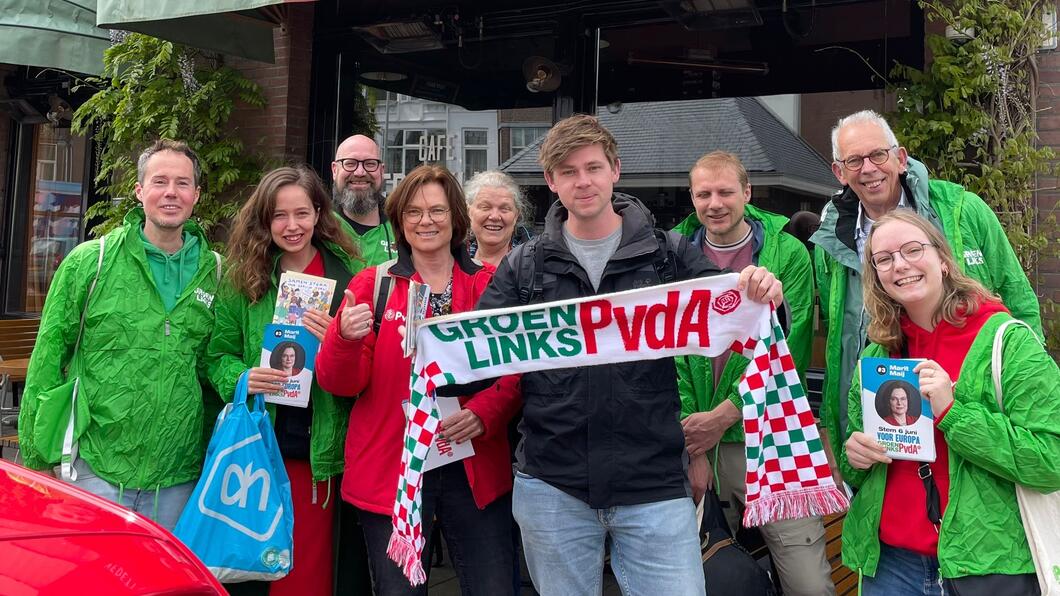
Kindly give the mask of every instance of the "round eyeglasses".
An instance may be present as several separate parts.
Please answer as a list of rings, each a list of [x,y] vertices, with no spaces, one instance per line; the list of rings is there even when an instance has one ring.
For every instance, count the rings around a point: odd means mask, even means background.
[[[936,247],[931,243],[927,243],[916,241],[910,241],[900,246],[899,250],[895,251],[884,251],[876,252],[871,255],[870,262],[875,270],[879,272],[886,272],[893,268],[895,261],[895,256],[900,254],[907,263],[912,263],[918,261],[923,257],[926,247]]]
[[[336,159],[334,163],[339,163],[346,172],[355,172],[359,166],[362,166],[366,172],[374,172],[380,167],[381,161],[377,159],[370,159],[360,160],[352,158]]]
[[[444,222],[451,210],[447,208],[435,207],[425,211],[421,209],[415,208],[405,210],[402,215],[408,223],[419,224],[422,220],[425,213],[431,222]]]
[[[838,162],[843,164],[845,168],[851,171],[858,171],[863,167],[865,159],[876,165],[883,165],[889,158],[889,152],[897,148],[897,145],[893,145],[888,148],[884,148],[878,149],[866,155],[859,155],[851,156],[843,160],[838,160]]]

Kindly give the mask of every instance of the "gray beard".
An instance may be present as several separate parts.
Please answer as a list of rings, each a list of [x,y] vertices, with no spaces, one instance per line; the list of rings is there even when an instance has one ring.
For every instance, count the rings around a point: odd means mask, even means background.
[[[382,196],[370,189],[362,191],[356,191],[352,189],[339,189],[337,188],[333,190],[333,199],[342,209],[346,214],[356,217],[365,215],[377,209],[382,201]]]

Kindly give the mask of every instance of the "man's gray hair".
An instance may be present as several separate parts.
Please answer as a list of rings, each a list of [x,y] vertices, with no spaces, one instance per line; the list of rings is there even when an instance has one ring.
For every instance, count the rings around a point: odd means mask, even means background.
[[[518,216],[516,222],[525,221],[532,219],[531,206],[519,186],[511,176],[498,170],[489,170],[476,174],[464,184],[464,192],[468,206],[472,206],[479,192],[484,188],[501,188],[510,193],[513,198]]]
[[[185,142],[166,139],[159,139],[141,153],[137,162],[137,181],[142,185],[144,181],[146,173],[146,166],[151,157],[160,152],[165,151],[170,151],[184,155],[192,162],[194,177],[194,185],[199,188],[201,177],[201,167],[198,155]]]
[[[839,154],[838,141],[839,132],[844,127],[850,124],[859,123],[871,123],[877,125],[884,133],[888,143],[895,146],[899,145],[898,141],[894,133],[884,117],[872,110],[863,110],[839,119],[831,132],[831,140],[833,160],[840,161],[841,157]]]

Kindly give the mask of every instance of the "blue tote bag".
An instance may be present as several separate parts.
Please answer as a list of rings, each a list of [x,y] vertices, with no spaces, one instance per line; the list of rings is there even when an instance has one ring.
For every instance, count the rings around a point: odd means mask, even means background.
[[[293,510],[290,485],[268,413],[265,409],[263,395],[254,395],[250,407],[247,400],[248,372],[241,374],[232,402],[219,413],[208,448],[202,475],[174,530],[174,535],[187,545],[221,582],[280,579],[292,570],[293,548]]]

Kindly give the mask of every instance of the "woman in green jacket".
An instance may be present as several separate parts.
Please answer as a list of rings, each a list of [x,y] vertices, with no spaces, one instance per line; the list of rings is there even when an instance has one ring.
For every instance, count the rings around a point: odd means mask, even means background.
[[[866,262],[863,286],[866,308],[872,319],[867,333],[873,342],[862,356],[923,358],[914,370],[926,403],[922,413],[932,417],[937,459],[929,464],[890,458],[872,435],[863,432],[861,382],[856,375],[849,398],[851,427],[839,463],[845,478],[857,490],[843,528],[843,562],[863,576],[863,595],[950,594],[1031,595],[1040,592],[1015,493],[1016,484],[1045,494],[1060,489],[1060,370],[1028,327],[1014,324],[1004,332],[1000,382],[1004,408],[998,406],[992,378],[992,349],[997,328],[1012,317],[1003,305],[978,282],[962,274],[944,237],[925,218],[900,208],[875,222],[865,247]]]
[[[271,393],[283,387],[289,376],[281,370],[259,366],[265,326],[274,320],[279,275],[286,271],[330,278],[342,289],[362,267],[358,251],[335,217],[329,196],[318,176],[306,167],[282,167],[266,173],[234,221],[228,244],[225,279],[217,301],[214,331],[207,349],[208,376],[220,395],[230,400],[240,375],[249,368],[249,394]],[[314,379],[308,407],[270,406],[277,438],[291,484],[295,522],[293,571],[270,586],[258,586],[258,593],[285,594],[330,594],[332,578],[332,523],[335,510],[331,479],[343,471],[343,449],[350,401],[337,398],[319,388]],[[331,299],[330,312],[308,308],[302,315],[303,325],[320,340],[343,296],[339,293]]]

